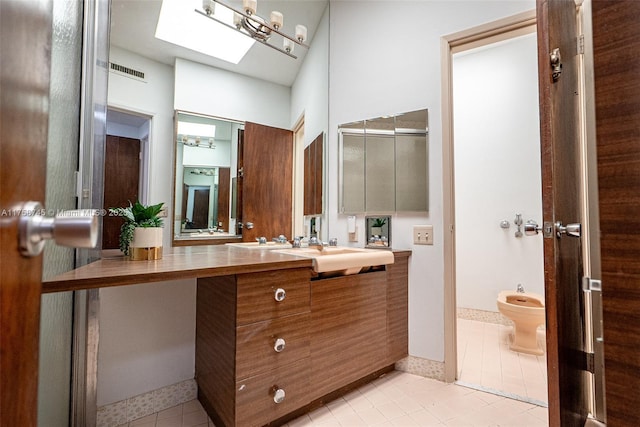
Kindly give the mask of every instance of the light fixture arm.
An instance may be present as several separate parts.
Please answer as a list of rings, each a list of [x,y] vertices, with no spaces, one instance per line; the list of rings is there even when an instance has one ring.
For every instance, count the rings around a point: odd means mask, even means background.
[[[219,0],[211,0],[214,2],[230,10],[246,19],[250,20],[254,22],[287,39],[298,45],[308,49],[308,45],[302,41],[286,34],[277,29],[265,20],[258,20],[253,16],[248,14],[244,11],[239,10]],[[214,14],[204,12],[198,9],[194,10],[200,14],[240,33],[255,40],[259,41],[263,44],[270,47],[295,59],[298,57],[294,55],[286,50],[277,47],[269,43],[268,40],[263,40],[262,38],[253,36],[244,31],[241,30],[234,26],[215,18]]]

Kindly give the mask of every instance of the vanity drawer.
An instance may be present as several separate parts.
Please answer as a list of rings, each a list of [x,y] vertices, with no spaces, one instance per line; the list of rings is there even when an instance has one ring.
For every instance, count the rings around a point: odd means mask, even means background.
[[[283,316],[309,311],[310,299],[310,283],[311,271],[308,267],[300,269],[281,270],[239,275],[237,277],[237,305],[236,320],[238,325],[242,325]]]
[[[309,358],[305,358],[291,364],[280,367],[266,373],[236,382],[236,426],[260,426],[279,418],[309,403]],[[276,390],[283,390],[284,398],[279,404],[274,401]]]
[[[236,333],[236,378],[247,378],[310,356],[310,311],[301,314],[281,317],[238,327]]]

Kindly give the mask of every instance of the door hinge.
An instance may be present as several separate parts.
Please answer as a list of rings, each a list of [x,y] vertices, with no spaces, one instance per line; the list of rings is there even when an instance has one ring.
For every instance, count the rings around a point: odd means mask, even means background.
[[[584,54],[584,48],[585,50],[584,41],[584,35],[579,35],[577,38],[577,50],[578,54]]]
[[[582,278],[583,291],[588,292],[594,291],[597,292],[601,292],[602,290],[602,284],[601,280],[593,279],[589,277],[585,276]]]
[[[590,352],[586,352],[584,353],[585,357],[585,370],[591,373],[595,373],[595,360],[594,353]]]

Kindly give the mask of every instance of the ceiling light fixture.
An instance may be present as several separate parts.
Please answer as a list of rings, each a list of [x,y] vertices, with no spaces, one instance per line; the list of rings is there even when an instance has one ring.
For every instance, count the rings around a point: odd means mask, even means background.
[[[256,14],[257,4],[257,0],[243,0],[243,11],[236,9],[220,0],[203,0],[202,5],[203,10],[195,9],[196,12],[245,35],[295,59],[298,59],[293,53],[295,44],[308,49],[310,47],[305,43],[307,36],[307,28],[303,25],[295,25],[295,35],[291,36],[281,31],[283,24],[284,18],[282,13],[277,11],[271,12],[269,22]],[[215,8],[216,4],[234,12],[233,26],[217,18]],[[283,37],[283,47],[281,48],[273,44],[271,38],[274,33]]]

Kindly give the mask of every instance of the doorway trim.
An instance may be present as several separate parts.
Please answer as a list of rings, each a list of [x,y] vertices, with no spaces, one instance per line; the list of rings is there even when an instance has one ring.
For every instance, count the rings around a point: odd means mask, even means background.
[[[445,36],[441,37],[441,94],[443,161],[443,186],[444,252],[444,315],[445,337],[444,348],[445,382],[455,382],[457,374],[457,343],[456,294],[455,257],[455,210],[453,122],[453,102],[452,55],[457,52],[499,41],[528,32],[530,27],[536,25],[536,10],[532,10]]]

